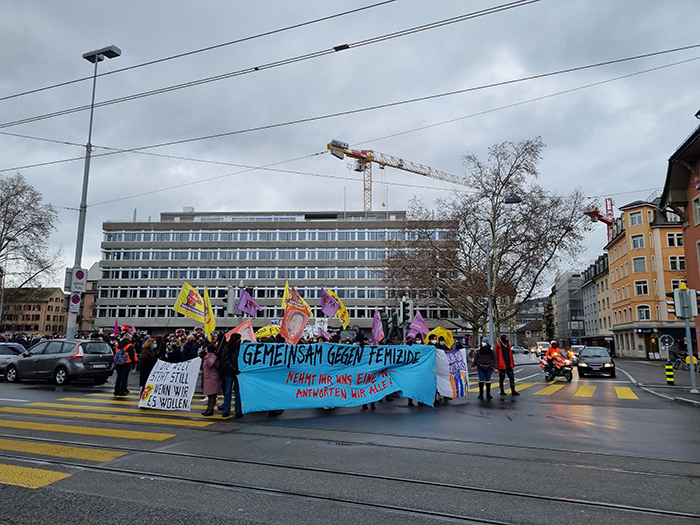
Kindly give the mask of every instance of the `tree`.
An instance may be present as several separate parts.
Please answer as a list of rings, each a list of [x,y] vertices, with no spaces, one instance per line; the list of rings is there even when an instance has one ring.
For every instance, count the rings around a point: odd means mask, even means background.
[[[584,233],[592,226],[583,213],[590,203],[580,190],[567,194],[549,192],[534,182],[539,176],[538,166],[545,143],[538,137],[516,143],[506,142],[490,146],[486,162],[471,153],[463,157],[467,184],[472,191],[457,192],[449,198],[438,200],[432,209],[421,200],[413,200],[409,210],[409,220],[405,223],[404,240],[394,242],[391,255],[386,259],[385,282],[397,296],[406,294],[423,298],[431,304],[452,309],[473,332],[475,337],[487,323],[488,299],[492,299],[496,331],[501,324],[515,317],[523,303],[541,293],[563,255],[574,256],[581,252]],[[521,203],[507,204],[505,199],[514,196],[520,197]],[[487,283],[487,270],[490,266],[492,280],[490,288]]]
[[[60,250],[52,251],[49,245],[49,239],[58,219],[56,211],[52,205],[44,202],[42,194],[29,184],[21,174],[8,176],[0,175],[0,261],[3,265],[2,271],[11,270],[5,277],[5,286],[11,285],[16,289],[39,284],[50,277],[60,261]],[[5,303],[12,302],[12,297],[4,296]]]

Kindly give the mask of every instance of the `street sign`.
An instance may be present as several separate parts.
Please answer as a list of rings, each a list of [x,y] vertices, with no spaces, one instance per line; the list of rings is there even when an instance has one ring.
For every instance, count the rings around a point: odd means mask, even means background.
[[[73,268],[72,271],[71,291],[75,293],[82,293],[86,291],[87,270],[82,268]]]
[[[660,342],[662,346],[673,346],[674,342],[674,341],[673,337],[667,334],[663,334],[659,339]]]
[[[571,340],[572,344],[577,344],[577,338],[572,338]]]
[[[80,311],[81,296],[77,293],[73,293],[70,297],[69,308],[69,312],[72,313],[79,313]]]
[[[532,334],[531,331],[529,331],[529,330],[525,332],[527,338],[530,338]]]

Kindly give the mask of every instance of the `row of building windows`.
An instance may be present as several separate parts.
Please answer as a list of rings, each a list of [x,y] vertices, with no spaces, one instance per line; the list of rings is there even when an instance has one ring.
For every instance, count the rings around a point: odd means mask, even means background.
[[[18,314],[3,314],[3,320],[12,321],[41,321],[41,315],[39,314],[24,315]],[[46,322],[64,322],[64,315],[46,315]]]
[[[97,308],[97,318],[175,318],[184,316],[176,312],[171,308],[159,306],[129,306],[105,305]],[[348,307],[349,319],[361,319],[372,318],[376,310],[384,311],[385,305],[373,307]],[[453,318],[454,314],[450,309],[430,308],[425,308],[422,314],[425,319],[440,319]],[[258,315],[271,319],[281,319],[284,314],[284,309],[277,307],[267,307]],[[213,307],[215,317],[225,317],[225,308]],[[320,318],[325,317],[319,307],[312,307],[313,317]]]
[[[686,267],[684,256],[669,256],[669,271],[685,271]],[[629,265],[627,261],[624,264],[612,270],[611,279],[613,283],[629,275]],[[642,273],[647,271],[646,257],[636,257],[632,259],[632,273]],[[652,266],[651,271],[656,271],[655,258],[651,255]]]
[[[130,287],[104,286],[99,289],[99,298],[176,298],[181,291],[181,287]],[[348,287],[340,286],[332,289],[341,299],[387,299],[387,288],[374,286],[360,287]],[[271,298],[282,299],[285,287],[257,287],[251,292],[254,298]],[[313,299],[321,297],[321,290],[317,287],[296,287],[296,289],[304,299]],[[228,287],[215,287],[207,290],[211,298],[226,298],[228,293]]]
[[[221,250],[174,249],[153,251],[147,251],[124,249],[106,249],[102,251],[102,260],[109,261],[125,261],[138,260],[161,261],[178,260],[182,261],[199,260],[213,261],[218,260],[353,260],[382,260],[390,250],[380,249],[358,248],[360,249],[332,248],[330,249],[271,249],[259,250],[243,249]]]
[[[137,268],[133,269],[112,269],[104,268],[102,272],[102,279],[109,279],[116,280],[120,279],[179,280],[191,279],[224,280],[237,280],[294,279],[302,280],[307,279],[319,280],[348,279],[375,280],[381,277],[381,272],[373,269],[316,268],[297,269],[287,268],[244,268],[230,269],[226,268],[154,269]]]
[[[4,324],[0,324],[0,331],[13,333],[14,332],[23,332],[32,333],[32,332],[39,333],[39,324],[12,324],[6,323]],[[64,333],[64,325],[47,325],[44,329],[44,333],[63,335]]]
[[[356,230],[336,229],[305,230],[283,230],[237,231],[233,232],[229,231],[190,232],[182,231],[161,231],[105,232],[103,238],[105,242],[247,242],[294,241],[301,242],[348,241],[378,241],[405,240],[406,235],[402,229],[360,229]],[[448,229],[437,229],[430,233],[433,240],[445,240],[448,236]],[[409,231],[408,236],[410,240],[415,240],[417,234]]]

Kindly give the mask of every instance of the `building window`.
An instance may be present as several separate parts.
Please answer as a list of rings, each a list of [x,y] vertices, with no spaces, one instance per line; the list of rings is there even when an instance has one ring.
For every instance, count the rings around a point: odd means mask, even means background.
[[[643,212],[639,211],[637,212],[633,212],[629,213],[630,226],[642,225],[642,213]]]
[[[681,283],[684,282],[685,282],[685,280],[673,279],[675,280],[671,280],[671,290],[674,290],[679,288]]]
[[[642,281],[635,281],[635,293],[637,296],[644,295],[648,295],[649,293],[648,287],[648,283],[647,279]]]
[[[683,247],[683,233],[667,233],[667,241],[669,247]]]
[[[672,212],[667,210],[666,213],[667,221],[670,222],[680,222],[680,217],[676,214]]]
[[[671,271],[683,271],[686,269],[685,264],[685,260],[684,256],[670,256],[669,260],[671,265],[669,266]]]
[[[699,196],[692,200],[692,208],[693,212],[694,224],[696,226],[700,225],[700,196]]]
[[[644,236],[641,234],[637,235],[633,235],[631,238],[632,242],[632,249],[640,249],[644,248]]]
[[[632,259],[633,265],[633,271],[634,273],[645,272],[646,270],[646,258],[644,257],[636,257]]]

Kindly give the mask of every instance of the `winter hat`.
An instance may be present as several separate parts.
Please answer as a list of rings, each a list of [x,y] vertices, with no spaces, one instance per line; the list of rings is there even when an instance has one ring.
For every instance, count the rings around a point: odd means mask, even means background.
[[[508,338],[507,335],[501,335],[501,341],[505,343],[508,342]]]
[[[486,343],[490,342],[489,341],[487,337],[483,337],[481,341]]]

